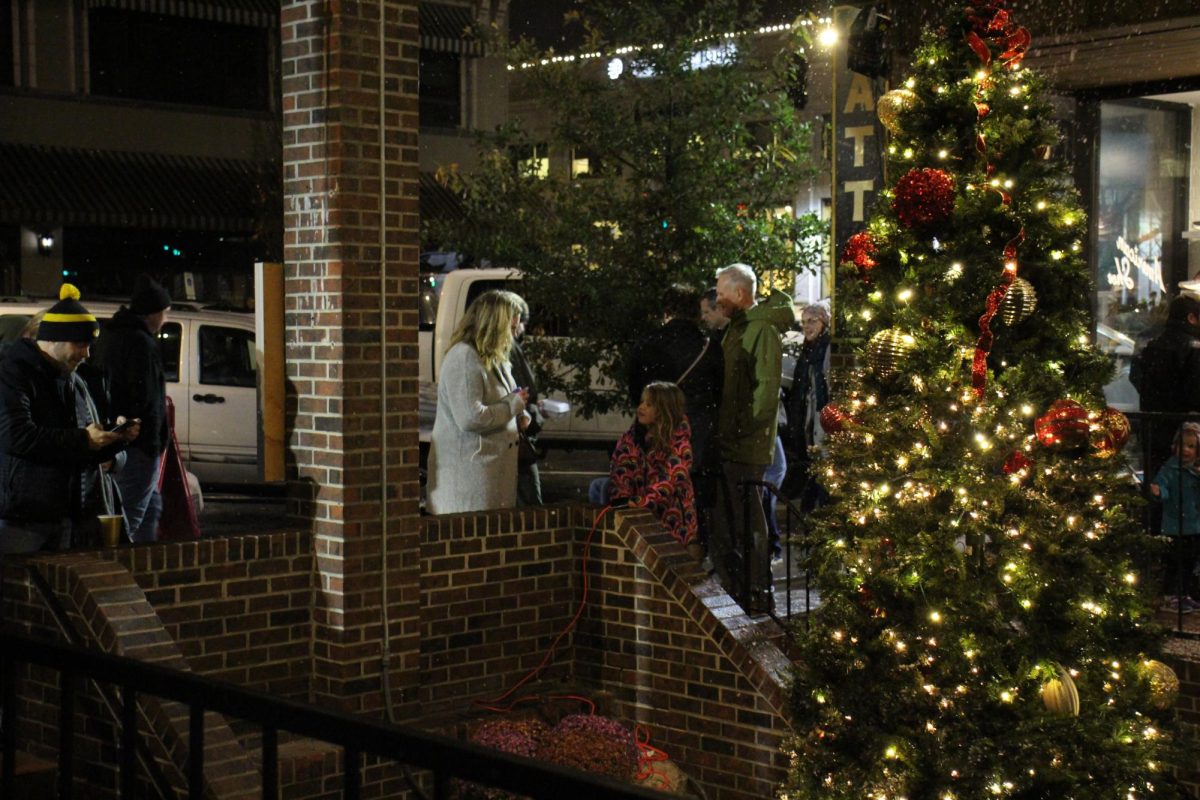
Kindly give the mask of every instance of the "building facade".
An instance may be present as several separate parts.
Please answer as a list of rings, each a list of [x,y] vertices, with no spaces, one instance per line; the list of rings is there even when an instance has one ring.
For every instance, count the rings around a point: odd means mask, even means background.
[[[254,295],[249,280],[255,260],[279,260],[281,221],[279,122],[279,4],[273,0],[0,0],[0,291],[41,296],[55,291],[64,278],[80,285],[86,296],[124,294],[138,272],[147,271],[168,282],[175,297],[243,304]]]

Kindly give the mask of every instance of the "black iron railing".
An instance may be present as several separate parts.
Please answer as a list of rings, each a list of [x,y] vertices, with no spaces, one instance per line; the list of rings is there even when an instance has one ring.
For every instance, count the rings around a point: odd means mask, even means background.
[[[811,572],[808,567],[809,533],[806,517],[793,500],[783,495],[777,487],[765,481],[744,481],[737,485],[742,494],[740,540],[734,543],[737,560],[736,569],[729,570],[735,585],[726,589],[748,610],[750,606],[757,607],[761,598],[754,598],[751,575],[755,558],[763,559],[768,574],[772,573],[770,547],[756,555],[753,545],[753,518],[756,512],[754,504],[763,504],[764,493],[783,504],[784,514],[779,534],[785,573],[780,580],[772,576],[772,602],[765,612],[782,624],[803,613],[806,625],[812,607]],[[803,607],[795,599],[796,592],[803,592]],[[723,509],[727,515],[735,512],[727,506]],[[805,564],[804,569],[796,570],[797,563]],[[731,525],[730,530],[738,530]]]
[[[343,749],[344,777],[342,795],[345,800],[357,800],[360,794],[363,756],[374,756],[396,762],[406,773],[413,768],[427,772],[435,800],[449,798],[452,781],[458,778],[536,798],[584,797],[599,800],[655,800],[659,793],[538,761],[515,756],[443,736],[290,701],[195,675],[90,649],[34,638],[10,629],[0,630],[0,675],[3,716],[2,732],[3,768],[0,796],[14,797],[16,744],[18,740],[17,664],[29,664],[57,671],[60,677],[59,746],[59,800],[72,800],[74,779],[75,697],[82,679],[117,687],[121,703],[119,757],[121,798],[134,798],[137,787],[137,699],[144,695],[177,701],[190,707],[187,780],[191,799],[204,797],[204,714],[209,711],[256,723],[262,727],[262,796],[267,800],[278,800],[278,733],[285,731],[332,744]],[[415,780],[410,785],[420,797],[428,797]]]
[[[796,505],[794,499],[786,497],[773,485],[762,481],[748,481],[738,484],[742,494],[742,537],[735,544],[737,567],[730,571],[734,585],[726,588],[745,606],[754,603],[751,590],[752,558],[771,558],[768,554],[755,554],[752,539],[753,506],[764,492],[772,494],[784,506],[781,535],[786,567],[782,581],[784,593],[778,591],[780,579],[776,578],[776,598],[786,598],[769,613],[781,622],[802,613],[806,623],[817,599],[813,590],[810,562],[813,547],[820,544],[811,540],[807,517]],[[1181,599],[1168,607],[1174,612],[1175,634],[1189,638],[1200,638],[1200,597],[1190,598],[1198,601],[1195,610],[1188,610],[1189,591],[1200,593],[1200,578],[1191,575],[1200,551],[1200,526],[1190,520],[1200,520],[1200,508],[1195,509],[1195,516],[1186,515],[1184,503],[1172,503],[1175,520],[1167,520],[1165,557],[1159,559],[1149,554],[1157,548],[1147,548],[1148,553],[1139,565],[1141,574],[1149,576],[1149,592]],[[1140,512],[1146,535],[1163,536],[1162,504],[1152,494],[1149,488],[1162,464],[1172,455],[1172,446],[1176,433],[1184,422],[1200,423],[1200,414],[1127,412],[1134,433],[1122,454],[1148,502]],[[1175,497],[1183,497],[1185,474],[1181,471],[1176,473]],[[794,605],[794,597],[803,590],[803,603]],[[732,509],[726,506],[725,514],[733,514]],[[794,573],[797,564],[804,566]]]
[[[1164,518],[1165,504],[1159,502],[1150,489],[1162,466],[1173,454],[1177,434],[1185,422],[1200,423],[1200,414],[1153,412],[1127,412],[1133,431],[1132,441],[1126,452],[1131,471],[1140,481],[1143,495],[1148,500],[1143,512],[1143,524],[1149,535],[1166,535],[1167,549],[1161,564],[1145,563],[1142,571],[1153,576],[1153,590],[1176,601],[1172,606],[1163,606],[1174,612],[1176,635],[1188,638],[1200,638],[1200,629],[1195,625],[1189,626],[1186,619],[1194,613],[1189,606],[1189,592],[1194,591],[1195,578],[1191,575],[1200,543],[1200,529],[1194,521],[1200,519],[1200,507],[1188,515],[1185,502],[1172,503],[1175,518]],[[1174,485],[1175,497],[1184,500],[1188,495],[1183,482],[1187,479],[1184,470],[1176,471]],[[1194,612],[1200,617],[1200,606]]]

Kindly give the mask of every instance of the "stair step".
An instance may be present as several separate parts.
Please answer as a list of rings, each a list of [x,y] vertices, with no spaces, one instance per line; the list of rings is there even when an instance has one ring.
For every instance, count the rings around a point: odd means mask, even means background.
[[[57,763],[39,758],[18,750],[15,761],[15,791],[12,800],[43,800],[56,796],[56,787]],[[0,756],[0,766],[4,762]]]

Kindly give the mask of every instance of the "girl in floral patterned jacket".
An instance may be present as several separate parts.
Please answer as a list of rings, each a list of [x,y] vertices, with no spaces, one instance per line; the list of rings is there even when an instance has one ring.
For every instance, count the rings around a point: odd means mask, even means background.
[[[689,424],[686,417],[684,394],[673,382],[652,382],[644,388],[636,414],[636,423],[619,439],[610,464],[610,497],[612,501],[628,500],[629,505],[648,508],[681,544],[686,545],[696,536],[697,522],[693,486],[689,476],[692,460]]]

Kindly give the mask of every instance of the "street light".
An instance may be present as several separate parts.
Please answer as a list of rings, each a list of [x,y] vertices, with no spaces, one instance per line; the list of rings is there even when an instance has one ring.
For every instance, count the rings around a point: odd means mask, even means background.
[[[818,43],[824,48],[831,49],[839,42],[839,33],[832,18],[827,18],[821,21],[824,25],[818,35]]]

